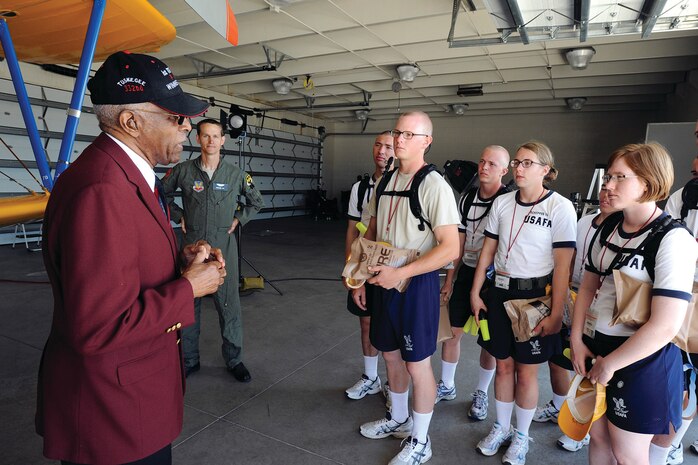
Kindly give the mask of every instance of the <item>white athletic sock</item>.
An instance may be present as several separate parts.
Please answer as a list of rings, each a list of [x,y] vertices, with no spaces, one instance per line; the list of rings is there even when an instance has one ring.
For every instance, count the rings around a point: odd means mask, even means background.
[[[377,373],[378,361],[378,355],[374,356],[364,356],[364,374],[371,380],[375,380],[378,375]]]
[[[453,363],[442,360],[441,362],[442,366],[441,373],[441,379],[446,387],[450,389],[454,386],[455,381],[454,381],[456,369],[458,362]]]
[[[552,402],[556,409],[560,410],[566,398],[566,395],[558,395],[553,392],[553,397]]]
[[[408,419],[409,413],[408,403],[409,399],[409,389],[402,393],[398,393],[391,390],[391,416],[396,422],[402,423]]]
[[[515,402],[503,402],[495,399],[495,403],[496,411],[497,422],[507,431],[511,424],[511,419],[512,413],[514,406]]]
[[[481,367],[479,367],[478,384],[476,389],[480,390],[487,393],[492,380],[495,374],[496,369],[489,370]]]
[[[525,409],[520,407],[517,405],[515,406],[516,416],[517,430],[524,435],[527,436],[529,435],[529,428],[532,422],[536,409]]]
[[[678,448],[681,442],[693,420],[694,419],[682,419],[682,423],[681,427],[677,430],[674,439],[673,437],[672,445],[677,448]]]
[[[666,465],[667,460],[670,449],[669,447],[664,448],[656,445],[650,442],[649,455],[649,461],[650,465]]]
[[[412,437],[417,439],[421,443],[426,443],[428,430],[430,423],[432,417],[433,411],[428,413],[419,413],[413,410],[412,414],[413,416],[413,424]]]

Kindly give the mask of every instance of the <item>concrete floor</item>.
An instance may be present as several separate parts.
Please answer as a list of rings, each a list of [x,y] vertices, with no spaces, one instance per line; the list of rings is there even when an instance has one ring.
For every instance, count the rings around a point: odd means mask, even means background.
[[[399,439],[368,440],[358,433],[359,424],[385,415],[382,397],[376,394],[355,402],[346,398],[343,391],[357,380],[363,367],[357,320],[345,310],[346,292],[338,279],[342,267],[345,221],[319,222],[301,217],[255,221],[244,230],[243,255],[285,293],[281,297],[267,284],[265,289],[242,298],[245,330],[245,362],[254,377],[250,384],[239,384],[225,370],[221,357],[217,318],[211,301],[206,301],[203,314],[201,371],[191,376],[187,383],[184,429],[174,445],[174,461],[177,465],[284,464],[386,464],[399,450]],[[48,284],[28,284],[24,281],[46,281],[41,255],[3,245],[0,249],[0,318],[0,349],[3,361],[0,367],[0,464],[22,465],[56,463],[41,458],[42,443],[33,428],[38,361],[50,326],[52,298]],[[490,420],[476,423],[466,418],[471,392],[476,384],[478,349],[471,336],[465,336],[456,381],[459,396],[453,401],[437,404],[430,430],[434,451],[432,464],[501,464],[501,456],[483,457],[474,450],[476,443],[487,434],[494,416],[494,404],[490,404]],[[560,432],[555,424],[534,424],[530,430],[534,440],[527,458],[530,464],[587,464],[586,450],[571,454],[554,446]],[[547,369],[540,369],[541,404],[551,397]],[[686,451],[685,464],[698,464],[698,456]],[[698,428],[691,426],[685,444],[698,437]],[[257,276],[248,267],[242,266],[245,276]],[[437,380],[439,371],[438,354],[435,362]],[[384,378],[384,366],[380,362],[380,374]]]

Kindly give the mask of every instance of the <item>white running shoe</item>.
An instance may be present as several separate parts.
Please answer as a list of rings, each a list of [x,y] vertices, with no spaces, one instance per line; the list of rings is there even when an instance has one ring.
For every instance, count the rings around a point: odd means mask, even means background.
[[[470,409],[468,413],[468,417],[474,420],[481,421],[487,419],[488,409],[488,394],[484,391],[477,389],[472,395],[472,404]]]
[[[586,435],[581,441],[577,441],[564,434],[557,440],[558,446],[568,451],[573,452],[579,451],[583,447],[589,444],[590,440],[589,434]]]
[[[526,455],[529,449],[529,441],[531,440],[528,436],[524,435],[520,432],[515,430],[511,443],[504,455],[502,461],[503,464],[516,465],[524,465],[526,461]]]
[[[365,437],[371,439],[380,439],[392,436],[402,439],[410,436],[413,426],[413,421],[411,417],[408,417],[402,424],[392,419],[390,412],[386,412],[386,417],[379,420],[363,424],[360,428],[360,433]]]
[[[543,407],[537,407],[532,421],[543,423],[542,422],[552,421],[553,423],[557,423],[558,421],[559,410],[555,407],[552,400]]]
[[[499,423],[495,422],[492,427],[488,435],[477,444],[476,449],[485,456],[492,456],[496,454],[501,446],[511,440],[513,429],[510,425],[506,431]]]
[[[431,459],[432,455],[431,442],[428,436],[426,443],[419,443],[417,439],[410,436],[401,441],[404,445],[404,446],[400,453],[393,458],[389,463],[389,465],[417,465],[422,464]]]
[[[437,391],[436,395],[435,404],[439,403],[442,400],[454,400],[456,397],[456,389],[455,384],[450,388],[447,387],[441,379],[437,385]]]
[[[698,454],[698,439],[691,444],[690,448],[691,448],[693,452]]]
[[[666,465],[677,465],[682,464],[684,460],[683,453],[683,446],[681,442],[679,447],[674,447],[673,443],[670,447],[670,450],[668,455]]]
[[[362,377],[351,387],[346,390],[346,394],[350,399],[359,400],[369,394],[375,394],[381,391],[381,382],[378,376],[373,380],[371,380],[363,373]]]

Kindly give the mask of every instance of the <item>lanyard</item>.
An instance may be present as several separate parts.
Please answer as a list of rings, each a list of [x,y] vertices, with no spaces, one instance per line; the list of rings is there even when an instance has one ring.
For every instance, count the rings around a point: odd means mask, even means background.
[[[532,204],[530,209],[522,219],[521,224],[518,229],[516,234],[512,240],[512,235],[514,227],[514,221],[516,214],[516,210],[518,202],[515,197],[514,213],[513,211],[511,226],[510,228],[509,241],[507,251],[504,262],[504,267],[506,270],[506,265],[508,262],[508,258],[511,250],[520,233],[525,222],[526,217],[531,213],[533,209],[541,199],[546,190],[544,187],[537,200]]]

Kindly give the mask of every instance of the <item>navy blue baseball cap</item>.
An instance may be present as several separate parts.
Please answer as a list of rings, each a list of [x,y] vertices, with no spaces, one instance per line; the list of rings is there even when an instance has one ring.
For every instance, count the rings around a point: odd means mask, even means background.
[[[118,105],[149,102],[169,112],[182,116],[193,117],[203,114],[209,108],[209,103],[184,92],[168,66],[157,58],[148,55],[131,53],[121,51],[110,55],[89,81],[88,86],[93,104]]]

